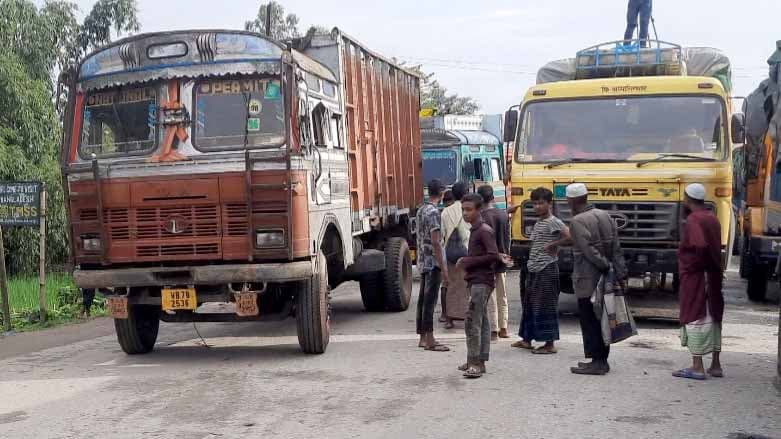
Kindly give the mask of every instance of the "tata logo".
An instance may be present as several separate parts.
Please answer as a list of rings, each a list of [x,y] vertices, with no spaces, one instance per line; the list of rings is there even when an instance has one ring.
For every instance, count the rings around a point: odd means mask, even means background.
[[[628,226],[630,222],[630,218],[626,215],[620,212],[612,211],[608,213],[609,215],[616,225],[617,230],[623,230]]]
[[[181,234],[185,232],[189,229],[189,223],[187,219],[179,215],[175,215],[167,218],[164,224],[165,230],[169,233],[176,235]]]
[[[599,191],[602,196],[625,197],[630,197],[631,195],[630,189],[626,188],[600,188]]]
[[[657,191],[661,193],[664,197],[669,197],[678,190],[672,188],[658,188]]]

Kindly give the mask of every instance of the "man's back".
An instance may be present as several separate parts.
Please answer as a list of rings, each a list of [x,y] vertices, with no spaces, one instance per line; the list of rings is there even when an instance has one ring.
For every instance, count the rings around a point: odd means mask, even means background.
[[[590,296],[596,283],[602,274],[612,264],[619,278],[624,278],[627,273],[619,240],[617,228],[607,212],[589,206],[585,211],[581,212],[572,219],[570,227],[573,241],[574,267],[573,276],[576,292],[579,297]]]

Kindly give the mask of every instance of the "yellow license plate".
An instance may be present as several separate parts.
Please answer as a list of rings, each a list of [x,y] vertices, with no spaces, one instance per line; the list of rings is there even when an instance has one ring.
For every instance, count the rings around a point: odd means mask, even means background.
[[[162,310],[195,310],[197,307],[197,298],[195,288],[184,288],[182,289],[163,289],[161,293],[162,297]]]

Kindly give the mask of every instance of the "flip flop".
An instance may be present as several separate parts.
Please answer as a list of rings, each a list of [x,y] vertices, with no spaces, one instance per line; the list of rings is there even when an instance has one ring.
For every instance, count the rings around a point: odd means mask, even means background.
[[[444,345],[440,344],[436,344],[436,345],[429,347],[423,348],[427,351],[442,352],[446,352],[450,351],[450,348]]]
[[[467,372],[470,367],[471,366],[467,363],[465,363],[457,367],[458,371]],[[480,367],[479,369],[481,373],[485,374],[487,372],[486,371],[485,367]]]
[[[724,376],[723,370],[715,371],[711,369],[708,369],[707,372],[711,377],[718,378],[723,378]]]
[[[539,347],[537,348],[532,350],[532,354],[547,355],[556,354],[558,349],[554,348],[550,349],[543,347]]]
[[[706,375],[703,373],[695,372],[689,368],[685,368],[680,370],[672,372],[672,376],[676,377],[697,380],[706,380]]]
[[[479,369],[473,366],[470,366],[464,373],[463,375],[465,378],[472,379],[480,378],[483,374]]]
[[[516,348],[531,350],[535,349],[531,343],[527,343],[523,341],[518,341],[511,344],[511,347]]]

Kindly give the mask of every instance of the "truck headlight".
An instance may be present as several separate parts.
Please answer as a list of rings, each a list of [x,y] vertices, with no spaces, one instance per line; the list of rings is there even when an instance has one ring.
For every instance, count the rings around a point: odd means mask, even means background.
[[[93,236],[84,236],[84,234],[81,238],[82,244],[82,248],[86,251],[91,252],[100,251],[102,247],[101,239]]]
[[[285,238],[283,230],[264,230],[262,231],[256,231],[256,246],[259,248],[266,248],[283,247],[285,244]]]

